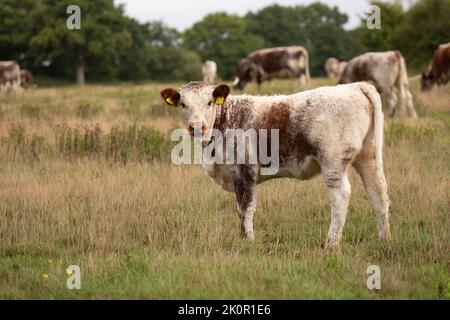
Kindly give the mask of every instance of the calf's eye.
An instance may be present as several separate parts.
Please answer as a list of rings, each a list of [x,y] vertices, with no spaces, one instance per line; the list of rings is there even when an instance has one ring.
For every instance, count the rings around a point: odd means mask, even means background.
[[[185,108],[187,106],[183,103],[181,103],[182,108]]]
[[[212,101],[209,101],[208,104],[208,106],[211,106],[212,105]]]

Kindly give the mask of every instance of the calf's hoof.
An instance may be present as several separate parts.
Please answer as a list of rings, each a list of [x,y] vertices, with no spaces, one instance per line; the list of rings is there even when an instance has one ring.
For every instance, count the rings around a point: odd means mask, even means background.
[[[253,231],[245,232],[244,231],[241,233],[241,237],[246,240],[253,241],[255,240],[254,232]]]
[[[388,228],[385,229],[378,232],[378,238],[381,240],[390,240],[391,238],[391,236],[390,229]]]
[[[323,249],[326,250],[331,250],[339,248],[340,241],[338,240],[331,239],[327,239],[325,243],[322,246]]]

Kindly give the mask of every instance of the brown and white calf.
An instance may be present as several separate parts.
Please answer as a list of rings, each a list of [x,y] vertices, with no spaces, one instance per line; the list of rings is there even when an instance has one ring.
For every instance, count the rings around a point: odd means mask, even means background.
[[[372,83],[380,93],[384,94],[387,100],[388,110],[389,116],[393,117],[398,109],[402,109],[405,104],[408,115],[412,117],[418,117],[413,105],[412,95],[410,91],[406,67],[404,59],[399,51],[388,51],[384,52],[369,52],[356,57],[350,60],[344,70],[339,81],[340,84],[362,81],[367,81]]]
[[[257,164],[221,164],[215,163],[203,164],[206,173],[227,191],[235,193],[242,234],[245,238],[254,239],[253,218],[256,207],[257,184],[273,178],[288,177],[306,180],[322,173],[331,201],[331,222],[325,247],[333,247],[339,245],[347,213],[351,190],[348,175],[349,168],[353,166],[361,177],[374,209],[380,238],[389,238],[389,231],[387,186],[383,169],[382,149],[383,145],[383,117],[381,99],[374,86],[364,82],[315,89],[285,96],[270,96],[228,95],[231,89],[225,85],[220,85],[215,88],[202,82],[191,82],[182,86],[179,92],[170,88],[161,91],[161,95],[168,105],[175,106],[181,105],[185,124],[190,128],[197,128],[205,133],[210,129],[218,130],[223,133],[231,129],[278,130],[279,142],[279,169],[272,175],[261,175],[263,166],[259,160]],[[210,142],[206,133],[203,143],[207,146]]]
[[[10,89],[14,90],[19,89],[21,84],[20,69],[19,65],[14,61],[0,61],[0,86],[3,87],[8,90]]]
[[[445,85],[450,79],[450,43],[445,44],[441,44],[436,50],[425,72],[422,73],[421,80],[421,90],[424,91],[431,89],[434,84],[441,85]]]
[[[241,60],[238,66],[236,75],[232,85],[233,87],[241,90],[250,82],[255,81],[260,85],[263,81],[270,80],[273,78],[286,77],[292,78],[295,77],[299,78],[301,84],[303,85],[309,82],[310,78],[308,52],[303,46],[289,46],[287,47],[280,47],[260,49],[251,53],[245,58]]]

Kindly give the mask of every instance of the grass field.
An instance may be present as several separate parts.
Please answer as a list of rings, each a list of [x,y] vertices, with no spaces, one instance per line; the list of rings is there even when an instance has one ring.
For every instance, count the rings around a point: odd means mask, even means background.
[[[128,85],[40,88],[13,95],[0,94],[0,299],[38,298],[43,299],[118,298],[172,299],[176,298],[261,299],[410,299],[450,299],[450,86],[422,94],[413,82],[413,94],[420,118],[416,120],[401,118],[385,121],[385,166],[391,203],[392,241],[378,241],[370,204],[355,171],[351,174],[352,194],[341,250],[330,252],[321,250],[329,224],[329,202],[321,177],[305,182],[285,178],[260,184],[255,219],[256,242],[250,243],[240,239],[234,196],[223,191],[206,177],[199,166],[174,166],[170,164],[170,130],[182,125],[179,110],[165,108],[158,94],[167,84]],[[67,290],[65,269],[72,264],[81,266],[82,290]],[[369,265],[380,265],[382,290],[371,291],[366,288],[366,270]],[[261,93],[290,93],[297,90],[297,83],[290,81],[277,81],[271,86],[264,84]],[[332,83],[326,79],[314,79],[312,87]],[[256,87],[249,87],[247,93],[257,93]]]

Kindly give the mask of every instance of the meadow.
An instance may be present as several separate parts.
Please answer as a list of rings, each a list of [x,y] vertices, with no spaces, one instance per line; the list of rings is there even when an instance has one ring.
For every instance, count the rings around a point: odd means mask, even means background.
[[[339,250],[325,252],[321,247],[325,239],[330,219],[328,197],[321,177],[305,182],[289,179],[279,179],[260,184],[255,219],[256,242],[240,240],[234,195],[224,192],[206,176],[198,165],[175,166],[170,163],[170,130],[182,126],[180,110],[165,106],[158,93],[167,86],[178,87],[180,83],[97,85],[38,88],[14,94],[0,94],[0,299],[7,299],[264,299],[450,299],[450,85],[423,94],[415,81],[411,86],[420,119],[409,119],[403,116],[385,121],[385,167],[391,203],[391,241],[378,241],[371,205],[355,172],[351,172],[352,195],[342,243]],[[270,85],[265,83],[260,91],[254,86],[247,87],[247,93],[292,93],[299,89],[295,81],[279,80]],[[82,290],[66,289],[66,267],[80,265]],[[381,272],[381,290],[368,290],[366,269],[370,265],[379,265]],[[311,87],[333,84],[332,80],[319,78],[313,80]]]

